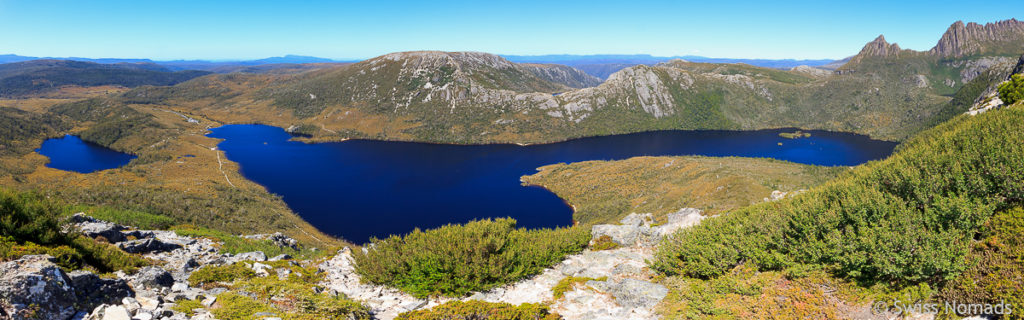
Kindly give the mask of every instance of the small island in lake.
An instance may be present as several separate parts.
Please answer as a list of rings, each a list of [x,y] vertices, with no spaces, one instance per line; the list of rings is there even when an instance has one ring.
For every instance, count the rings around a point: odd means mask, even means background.
[[[805,132],[798,130],[794,132],[782,132],[778,134],[779,136],[784,138],[791,139],[806,138],[811,136],[810,132]]]

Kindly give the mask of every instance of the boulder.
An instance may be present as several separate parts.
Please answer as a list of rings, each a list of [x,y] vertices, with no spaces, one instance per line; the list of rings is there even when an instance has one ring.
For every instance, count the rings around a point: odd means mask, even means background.
[[[261,251],[256,251],[252,252],[248,252],[239,254],[233,258],[236,261],[256,261],[260,262],[267,261],[267,256]]]
[[[145,267],[139,270],[137,274],[133,276],[132,282],[134,286],[145,288],[150,288],[169,287],[173,286],[175,282],[172,276],[165,270],[158,267],[151,266],[149,267]]]
[[[101,305],[94,310],[92,314],[89,318],[91,320],[131,320],[132,318],[130,314],[127,309],[121,306],[115,305]]]
[[[177,244],[163,242],[157,239],[150,238],[148,239],[131,240],[118,243],[118,247],[124,251],[130,253],[138,253],[140,254],[158,252],[166,252],[181,248],[181,246]]]
[[[126,238],[122,232],[125,228],[122,226],[107,222],[98,220],[93,220],[79,223],[75,226],[85,235],[92,238],[104,237],[109,243],[117,243],[126,240]]]
[[[91,272],[85,271],[73,271],[68,275],[75,292],[79,308],[86,308],[88,311],[102,304],[116,304],[125,298],[134,296],[134,292],[125,280],[120,278],[112,279],[104,279]]]
[[[28,255],[16,260],[0,264],[0,311],[10,319],[68,319],[76,314],[75,308],[76,296],[70,280],[64,272],[53,262],[53,258],[47,255]]]
[[[281,254],[279,255],[278,255],[269,259],[268,261],[272,261],[289,260],[293,259],[293,257],[287,254]]]

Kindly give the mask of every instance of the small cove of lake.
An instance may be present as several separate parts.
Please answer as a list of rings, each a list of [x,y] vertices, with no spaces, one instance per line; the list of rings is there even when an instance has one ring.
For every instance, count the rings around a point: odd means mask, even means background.
[[[51,168],[82,173],[89,173],[102,170],[117,168],[125,165],[137,156],[120,152],[89,142],[81,140],[78,136],[67,135],[60,138],[46,139],[37,151],[51,160],[46,166]]]
[[[571,209],[558,197],[543,188],[521,186],[520,176],[534,174],[539,166],[563,162],[567,163],[592,160],[618,160],[638,156],[679,156],[684,155],[762,157],[801,163],[831,166],[855,165],[886,157],[892,152],[897,143],[870,139],[862,135],[810,130],[811,137],[789,139],[780,137],[778,133],[794,131],[790,129],[747,131],[662,131],[577,139],[558,143],[524,146],[505,144],[479,145],[456,145],[366,140],[310,144],[288,140],[293,137],[280,128],[262,125],[227,125],[212,129],[211,137],[225,139],[218,145],[230,160],[238,162],[245,177],[264,186],[272,193],[281,195],[290,208],[320,230],[356,243],[365,243],[372,237],[382,238],[392,234],[404,234],[416,228],[426,229],[488,217],[514,217],[522,227],[534,228],[572,225]]]

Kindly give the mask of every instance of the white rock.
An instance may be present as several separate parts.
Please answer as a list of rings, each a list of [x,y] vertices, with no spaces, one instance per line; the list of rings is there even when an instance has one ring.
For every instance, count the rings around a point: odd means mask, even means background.
[[[127,309],[121,306],[111,306],[103,309],[103,316],[102,320],[131,320],[131,317]]]

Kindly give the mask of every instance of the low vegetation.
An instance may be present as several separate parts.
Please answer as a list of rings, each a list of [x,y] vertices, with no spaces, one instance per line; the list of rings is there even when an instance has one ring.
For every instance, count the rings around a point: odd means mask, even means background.
[[[190,284],[194,286],[228,286],[231,290],[218,295],[216,303],[208,309],[217,319],[232,320],[250,319],[258,313],[291,320],[338,319],[371,319],[368,309],[342,295],[330,294],[317,284],[323,280],[323,273],[318,271],[315,261],[298,262],[286,261],[271,261],[263,263],[272,267],[268,276],[258,276],[251,268],[249,263],[243,262],[222,266],[206,266],[192,273],[189,279]],[[177,304],[184,306],[180,312],[189,312],[198,305],[196,301],[185,301]],[[276,274],[279,270],[286,273],[283,277]]]
[[[901,286],[922,283],[938,283],[956,278],[972,266],[968,258],[975,237],[994,212],[1020,203],[1024,198],[1024,145],[1006,141],[1024,141],[1024,130],[1019,125],[1024,119],[1024,111],[1019,106],[975,116],[961,116],[916,136],[907,142],[890,158],[858,167],[848,174],[793,198],[744,208],[704,222],[697,227],[686,229],[667,239],[661,245],[651,266],[664,274],[704,278],[718,278],[744,261],[761,270],[781,270],[798,265],[817,265],[838,276],[856,280],[862,284],[893,283]]]
[[[231,283],[240,280],[247,280],[256,276],[255,272],[248,266],[244,263],[236,263],[227,265],[211,265],[203,267],[191,273],[188,279],[190,286],[199,287],[205,285],[214,285],[218,283]]]
[[[143,258],[126,253],[109,244],[98,242],[77,233],[61,233],[61,218],[66,214],[67,209],[37,194],[13,192],[0,188],[0,260],[4,261],[16,259],[24,255],[37,254],[48,254],[55,257],[58,264],[66,269],[76,269],[87,268],[102,272],[109,272],[119,270],[131,271],[136,268],[149,264]]]
[[[821,271],[814,271],[799,277],[792,277],[778,271],[760,272],[750,265],[740,265],[719,277],[707,280],[682,277],[670,277],[661,282],[671,291],[656,309],[666,319],[838,319],[850,317],[843,314],[843,309],[865,303],[869,297],[866,291],[851,284],[836,280]]]
[[[575,286],[579,285],[584,284],[589,281],[606,281],[607,277],[594,278],[588,277],[582,277],[568,276],[559,281],[552,289],[552,295],[555,300],[560,299],[564,297],[565,293],[572,290]]]
[[[80,212],[97,219],[145,230],[165,230],[174,225],[175,220],[169,217],[140,211],[118,209],[110,207],[77,205],[70,208],[69,212],[77,213]]]
[[[547,306],[539,304],[530,304],[514,305],[506,303],[495,303],[472,300],[470,301],[454,301],[443,304],[430,309],[412,311],[400,314],[395,320],[554,320],[561,319],[561,316],[550,312]]]
[[[615,249],[621,246],[616,242],[608,235],[603,235],[593,240],[589,247],[593,251],[598,251]]]
[[[326,254],[330,254],[333,250],[318,250],[312,249],[302,250],[301,245],[299,250],[288,247],[282,247],[269,240],[251,239],[212,229],[190,225],[177,225],[171,228],[179,235],[200,238],[207,238],[221,243],[220,252],[235,254],[257,251],[264,252],[268,257],[272,257],[282,254],[287,254],[299,258],[315,258]]]
[[[591,237],[586,228],[567,228],[528,230],[517,227],[514,219],[475,220],[464,225],[450,225],[426,231],[416,230],[404,236],[392,236],[386,239],[372,239],[366,253],[355,253],[356,270],[366,282],[393,286],[418,297],[439,296],[459,297],[474,291],[484,291],[540,273],[545,268],[560,262],[566,255],[582,251]]]
[[[810,137],[811,133],[798,130],[794,132],[785,132],[779,133],[779,136],[784,138],[791,139],[803,138]]]
[[[818,185],[839,174],[849,170],[844,167],[826,167],[796,164],[783,161],[734,157],[722,158],[700,157],[637,157],[619,161],[591,161],[568,164],[558,164],[541,167],[538,173],[521,178],[526,184],[543,186],[576,207],[573,219],[584,225],[618,222],[622,218],[632,212],[653,213],[656,219],[685,207],[693,207],[703,210],[705,214],[713,215],[761,202],[775,190],[794,191]]]

